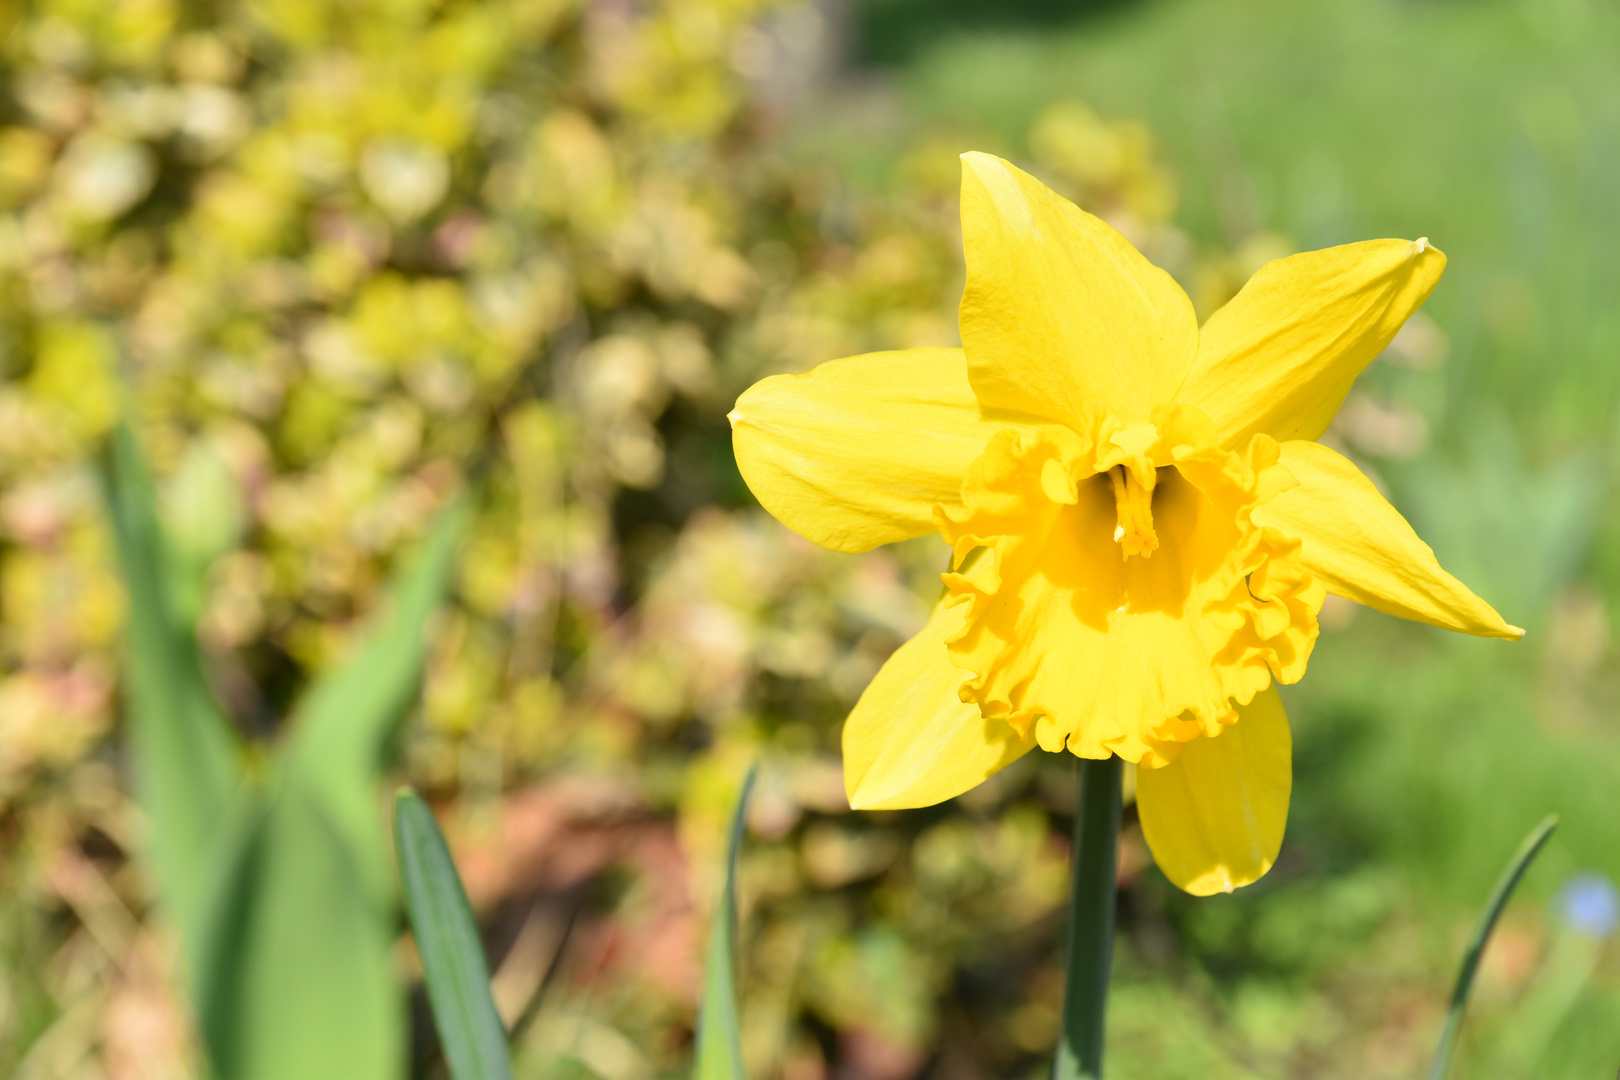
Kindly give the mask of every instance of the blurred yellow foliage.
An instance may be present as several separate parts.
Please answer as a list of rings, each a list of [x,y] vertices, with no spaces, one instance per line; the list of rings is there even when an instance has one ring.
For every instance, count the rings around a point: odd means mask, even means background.
[[[95,480],[99,442],[120,415],[130,419],[160,477],[174,550],[220,696],[243,733],[262,741],[310,676],[343,656],[393,562],[455,492],[473,487],[480,508],[404,754],[408,779],[486,822],[505,792],[573,772],[628,781],[650,813],[675,817],[697,863],[709,854],[746,761],[763,754],[760,965],[789,965],[761,980],[759,1067],[807,1053],[801,1011],[914,1048],[937,1026],[934,1002],[969,908],[985,930],[1024,928],[1060,904],[1062,859],[1033,815],[932,827],[904,861],[898,834],[840,819],[836,723],[889,651],[922,623],[942,558],[926,545],[849,560],[810,547],[747,507],[722,418],[738,390],[760,376],[873,349],[954,343],[959,270],[954,197],[960,138],[922,131],[896,167],[890,197],[861,196],[772,144],[760,18],[784,14],[767,0],[654,0],[638,5],[576,0],[231,0],[201,7],[172,0],[38,0],[0,48],[0,776],[0,810],[18,823],[0,841],[0,904],[27,928],[29,983],[0,999],[0,1069],[68,1051],[120,1061],[140,1052],[127,1028],[82,1026],[116,1000],[108,982],[73,974],[80,953],[121,965],[78,920],[46,920],[61,895],[37,867],[92,836],[124,917],[144,920],[151,899],[125,860],[138,832],[114,771],[116,638],[123,611]],[[1033,165],[1187,281],[1206,271],[1172,221],[1176,191],[1143,129],[1065,101],[1040,114],[1029,136]],[[632,964],[606,1018],[665,1064],[680,1060],[691,1001],[641,980]],[[878,881],[875,922],[826,891]],[[811,973],[801,996],[788,976],[795,962]],[[25,1022],[28,994],[49,1003]]]

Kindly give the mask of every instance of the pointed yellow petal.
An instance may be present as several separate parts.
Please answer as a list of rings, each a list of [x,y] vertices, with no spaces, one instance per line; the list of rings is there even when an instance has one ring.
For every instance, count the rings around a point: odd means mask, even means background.
[[[1301,541],[1301,558],[1309,571],[1322,579],[1328,591],[1396,616],[1480,636],[1519,639],[1524,630],[1506,623],[1493,608],[1439,566],[1433,552],[1351,461],[1325,446],[1310,441],[1283,442],[1281,462],[1300,481],[1297,487],[1286,490],[1253,512],[1254,520]]]
[[[1280,441],[1317,438],[1325,431],[1360,371],[1384,348],[1437,284],[1446,264],[1444,255],[1425,241],[1377,240],[1299,254],[1271,262],[1256,273],[1236,296],[1210,318],[1201,331],[1197,360],[1175,398],[1201,409],[1216,423],[1225,445],[1244,445],[1252,434],[1266,432]]]
[[[1169,275],[1147,261],[1122,235],[1008,163],[985,153],[964,153],[961,210],[967,277],[960,312],[960,327],[974,389],[985,407],[1014,410],[1069,423],[1095,409],[1117,414],[1124,420],[1146,419],[1154,406],[1168,401],[1188,370],[1197,350],[1197,319],[1185,294]]]
[[[770,513],[806,538],[839,551],[858,552],[935,530],[931,509],[937,503],[957,505],[963,473],[996,431],[1009,424],[982,420],[960,349],[923,348],[868,354],[824,363],[806,374],[773,376],[754,385],[740,397],[730,416],[736,460],[747,485]]]
[[[1188,743],[1168,766],[1138,770],[1136,796],[1144,836],[1160,868],[1175,885],[1196,896],[1230,891],[1259,879],[1270,869],[1278,853],[1285,828],[1291,787],[1291,738],[1288,721],[1275,686],[1269,686],[1239,710],[1239,720],[1216,737],[1199,737]]]
[[[961,627],[961,611],[941,604],[921,632],[892,655],[868,687],[847,720],[843,734],[845,781],[851,806],[857,809],[898,809],[934,805],[973,788],[1029,751],[1035,743],[1021,738],[1008,723],[983,719],[976,705],[961,703],[957,688],[968,675],[950,663],[944,638]]]

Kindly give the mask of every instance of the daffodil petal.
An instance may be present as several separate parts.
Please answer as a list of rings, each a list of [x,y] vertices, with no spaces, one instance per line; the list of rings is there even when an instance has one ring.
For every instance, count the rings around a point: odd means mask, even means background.
[[[1189,893],[1201,896],[1230,891],[1259,879],[1273,866],[1284,834],[1291,788],[1291,736],[1287,718],[1275,686],[1269,686],[1238,710],[1238,721],[1215,737],[1200,737],[1186,744],[1175,759],[1163,767],[1138,769],[1136,799],[1144,836],[1157,864],[1170,880]]]
[[[1019,411],[1067,423],[1096,410],[1115,413],[1125,420],[1146,419],[1154,406],[1167,402],[1188,371],[1197,350],[1197,318],[1184,292],[1167,273],[1149,263],[1122,235],[1010,164],[986,153],[964,153],[961,210],[967,277],[960,310],[960,327],[974,390],[986,408]]]
[[[1215,423],[1226,446],[1242,445],[1255,433],[1266,433],[1281,441],[1317,438],[1325,431],[1360,371],[1382,351],[1437,284],[1447,262],[1444,255],[1425,241],[1383,239],[1309,252],[1274,261],[1258,271],[1235,297],[1212,316],[1201,330],[1197,360],[1175,398],[1202,409]]]
[[[1281,444],[1281,462],[1300,482],[1254,510],[1253,520],[1301,541],[1301,561],[1331,592],[1390,614],[1480,636],[1519,639],[1524,630],[1506,623],[1495,610],[1439,565],[1432,551],[1353,463],[1328,447],[1313,442],[1293,441]]]
[[[951,665],[944,638],[961,627],[961,612],[941,604],[921,632],[898,649],[881,668],[846,721],[843,736],[846,788],[851,806],[857,809],[899,809],[934,805],[973,788],[1032,749],[1034,742],[1020,737],[1007,722],[982,718],[978,706],[961,702],[957,688],[968,674]]]
[[[857,552],[934,531],[933,505],[958,505],[962,476],[993,434],[1008,423],[984,420],[968,382],[962,349],[922,348],[862,355],[825,363],[804,374],[768,377],[744,392],[730,415],[735,456],[745,482],[769,512],[808,539],[835,550]]]

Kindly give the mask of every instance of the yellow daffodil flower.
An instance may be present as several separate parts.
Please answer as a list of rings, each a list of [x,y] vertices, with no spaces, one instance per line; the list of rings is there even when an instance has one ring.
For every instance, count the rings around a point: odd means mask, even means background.
[[[771,514],[813,542],[852,553],[937,530],[955,549],[944,596],[924,629],[889,658],[849,716],[843,738],[847,792],[855,808],[918,808],[970,789],[1036,746],[1098,759],[1113,754],[1138,765],[1137,800],[1145,838],[1168,878],[1194,894],[1228,891],[1263,876],[1279,852],[1291,786],[1291,734],[1275,686],[1303,676],[1327,591],[1395,615],[1473,634],[1515,639],[1523,635],[1443,569],[1409,525],[1350,461],[1318,442],[1355,379],[1436,286],[1446,258],[1426,241],[1378,240],[1292,256],[1267,265],[1200,329],[1185,292],[1118,233],[1002,159],[964,154],[961,208],[967,277],[959,315],[963,348],[922,348],[837,359],[802,375],[768,377],[742,394],[731,416],[736,457],[746,482]]]

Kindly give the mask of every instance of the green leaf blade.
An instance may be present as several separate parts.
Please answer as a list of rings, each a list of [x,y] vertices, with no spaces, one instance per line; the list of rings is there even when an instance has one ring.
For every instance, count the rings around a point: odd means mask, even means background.
[[[300,777],[282,770],[260,796],[258,810],[241,833],[240,846],[213,908],[208,968],[195,994],[199,1026],[207,1043],[214,1074],[224,1080],[279,1080],[284,1077],[339,1076],[356,1080],[394,1080],[404,1072],[405,1000],[393,962],[394,928],[389,910],[379,911],[361,887],[353,842],[333,821],[325,804]]]
[[[152,824],[147,859],[163,902],[173,914],[193,964],[223,830],[241,783],[236,740],[204,677],[194,631],[173,610],[168,554],[158,518],[154,486],[129,429],[121,424],[110,437],[104,464],[107,505],[128,600],[126,664],[129,736],[132,745],[137,799]]]
[[[757,775],[757,765],[750,769],[738,798],[730,823],[725,880],[720,901],[716,906],[706,967],[704,996],[700,1007],[696,1043],[694,1080],[744,1080],[736,988],[736,869],[744,831],[746,810]]]
[[[471,514],[465,501],[446,507],[412,559],[397,574],[357,655],[315,683],[296,710],[298,728],[288,752],[293,768],[309,782],[312,793],[325,800],[337,826],[348,833],[364,861],[361,868],[369,896],[383,910],[393,903],[376,795],[390,739],[418,694],[427,644],[427,624],[447,593],[454,556]]]
[[[511,1072],[504,1031],[491,994],[489,973],[471,908],[442,835],[430,810],[414,792],[401,788],[394,802],[394,830],[398,865],[408,913],[422,961],[429,1000],[452,1076],[457,1080],[509,1080]]]
[[[406,1022],[404,993],[393,964],[396,911],[379,787],[392,735],[417,695],[429,620],[444,595],[466,512],[460,505],[441,515],[420,549],[397,573],[356,656],[317,683],[304,700],[294,735],[273,759],[269,782],[253,792],[258,808],[238,829],[231,859],[220,859],[206,933],[207,957],[194,987],[194,1000],[216,1074],[226,1080],[271,1080],[293,1076],[341,1076],[358,1080],[391,1080],[403,1071]]]
[[[1498,880],[1464,955],[1454,987],[1447,1018],[1430,1072],[1430,1080],[1444,1080],[1456,1042],[1464,1012],[1481,957],[1496,923],[1512,894],[1534,859],[1557,827],[1560,818],[1555,814],[1549,814],[1526,837]]]

